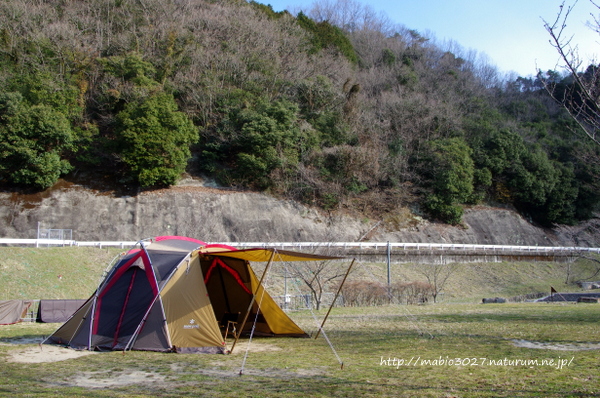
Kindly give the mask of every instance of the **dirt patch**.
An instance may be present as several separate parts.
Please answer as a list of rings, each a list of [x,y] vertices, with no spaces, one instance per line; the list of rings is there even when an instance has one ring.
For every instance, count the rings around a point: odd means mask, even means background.
[[[72,379],[72,385],[80,387],[91,388],[100,388],[120,386],[135,384],[161,383],[165,381],[166,376],[153,372],[134,370],[126,370],[117,374],[113,372],[84,372],[76,374]]]
[[[65,360],[77,358],[95,353],[91,351],[80,351],[59,346],[45,345],[37,345],[39,346],[29,347],[22,349],[9,352],[9,362],[30,363],[40,363],[64,361]]]
[[[161,373],[136,369],[125,369],[118,372],[112,370],[79,372],[70,377],[66,385],[96,389],[117,387],[137,384],[154,385],[163,385],[170,382],[168,376]],[[54,345],[38,344],[40,339],[20,338],[1,342],[2,345],[27,345],[15,349],[8,352],[8,362],[29,363],[42,363],[63,361],[89,355],[102,355],[102,353],[83,350],[76,350]],[[256,369],[250,365],[243,369],[242,374],[247,377],[267,377],[284,379],[323,376],[327,374],[327,367],[317,367],[310,369],[280,369],[276,368]],[[217,378],[240,377],[240,368],[225,368],[216,360],[212,366],[194,369],[192,373]],[[248,341],[241,341],[235,346],[234,356],[244,356],[247,350],[254,353],[259,352],[281,351],[282,349],[276,345],[259,342],[252,342],[249,346]],[[171,364],[171,370],[177,374],[189,372],[181,363]]]
[[[102,388],[123,386],[135,384],[143,384],[147,385],[156,384],[163,386],[169,382],[167,376],[156,372],[143,371],[139,370],[124,370],[117,373],[109,371],[98,371],[82,372],[77,374],[70,378],[69,385],[87,388]],[[243,376],[268,377],[285,379],[320,376],[326,375],[326,369],[319,368],[311,369],[297,369],[293,370],[289,369],[260,369],[246,368],[243,372]],[[225,369],[218,367],[206,368],[195,369],[193,373],[197,375],[202,375],[217,378],[235,378],[240,377],[240,369]],[[176,373],[179,374],[185,373],[179,365],[172,365],[171,370]]]
[[[524,348],[541,349],[551,350],[568,351],[600,350],[600,343],[559,343],[539,342],[524,340],[518,340],[514,339],[512,341],[515,346]]]
[[[76,350],[53,345],[39,344],[38,345],[9,352],[9,361],[23,363],[36,363],[55,362],[77,358],[88,355],[94,354],[98,354],[98,352],[83,350]],[[250,352],[262,352],[279,351],[282,349],[272,344],[260,343],[250,343]],[[244,355],[248,347],[248,342],[244,341],[237,344],[232,355]],[[11,340],[9,344],[29,344],[38,343],[39,339],[20,339],[16,340]],[[141,376],[137,374],[126,379],[136,379],[136,377]],[[118,381],[123,383],[123,380]]]
[[[36,338],[22,337],[20,338],[16,338],[4,339],[0,340],[0,345],[14,345],[33,344],[40,344],[43,340],[44,339]]]
[[[250,365],[243,368],[239,367],[233,367],[225,368],[215,361],[212,367],[200,368],[194,369],[193,373],[218,378],[224,378],[244,376],[268,377],[285,379],[296,378],[322,376],[328,375],[328,367],[316,367],[309,369],[301,369],[277,368],[257,369]],[[179,364],[171,364],[171,372],[178,374],[186,373],[185,367]]]
[[[239,341],[234,348],[232,355],[243,355],[247,351],[249,346],[249,352],[266,352],[279,351],[282,349],[279,347],[271,344],[265,343],[261,343],[253,342],[249,345],[248,341]],[[228,343],[226,347],[230,350],[232,347],[232,343]]]
[[[292,378],[314,377],[327,375],[327,370],[323,368],[305,369],[296,369],[292,370],[287,368],[283,369],[274,368],[260,369],[256,369],[249,367],[243,369],[242,376],[253,376],[277,378],[288,380]],[[240,370],[237,370],[236,375],[240,375]]]

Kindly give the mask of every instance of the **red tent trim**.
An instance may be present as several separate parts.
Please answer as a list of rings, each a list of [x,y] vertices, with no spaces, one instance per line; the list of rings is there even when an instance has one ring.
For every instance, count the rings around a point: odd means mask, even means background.
[[[205,242],[192,238],[180,236],[160,236],[153,239],[155,240],[153,241],[157,242],[165,240],[182,240],[197,243],[202,246],[208,245]]]
[[[233,251],[237,251],[237,249],[235,247],[223,244],[208,244],[203,248],[221,248]]]
[[[103,288],[97,299],[96,308],[94,318],[93,334],[97,334],[100,313],[100,309],[102,305],[102,299],[112,287],[131,266],[135,261],[141,257],[145,268],[145,273],[155,297],[158,293],[158,289],[150,261],[145,251],[139,250],[132,258],[119,268],[115,274],[111,279],[111,282]]]
[[[238,272],[233,269],[227,265],[221,260],[215,257],[205,277],[204,283],[207,284],[212,274],[213,269],[218,265],[222,267],[232,275],[236,281],[244,290],[244,291],[250,295],[253,293],[246,287],[241,278]]]

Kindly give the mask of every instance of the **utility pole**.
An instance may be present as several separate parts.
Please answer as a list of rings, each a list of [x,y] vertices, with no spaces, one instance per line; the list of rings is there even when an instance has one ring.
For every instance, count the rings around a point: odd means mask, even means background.
[[[284,310],[287,311],[288,309],[288,292],[287,283],[288,273],[287,264],[284,264]]]
[[[388,289],[392,288],[391,287],[391,245],[389,241],[387,243],[387,279]]]

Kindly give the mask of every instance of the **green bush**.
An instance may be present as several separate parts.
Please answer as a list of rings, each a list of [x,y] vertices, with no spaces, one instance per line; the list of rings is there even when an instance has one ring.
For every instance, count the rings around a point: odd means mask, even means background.
[[[17,92],[21,94],[24,102],[33,105],[45,105],[62,114],[71,121],[77,121],[81,119],[83,114],[82,88],[77,86],[74,77],[62,76],[58,76],[49,71],[30,71],[22,73],[16,73],[7,83],[7,92]]]
[[[443,221],[454,224],[459,223],[462,216],[462,210],[458,210],[459,204],[469,202],[474,189],[474,176],[475,172],[474,163],[471,157],[472,150],[462,138],[447,138],[428,142],[426,146],[424,156],[421,162],[421,173],[425,178],[425,185],[431,192],[425,203],[425,207],[431,215]]]
[[[492,132],[484,143],[482,151],[478,151],[478,164],[492,171],[492,178],[496,185],[508,188],[511,200],[517,208],[531,216],[535,220],[546,225],[557,223],[572,224],[576,218],[576,205],[579,195],[579,187],[572,167],[550,159],[541,146],[526,143],[520,135],[507,129],[501,129]],[[505,197],[507,193],[503,191],[496,194]]]
[[[156,87],[159,83],[154,79],[157,72],[154,66],[149,62],[143,59],[141,55],[137,53],[131,53],[123,56],[114,56],[103,58],[98,60],[103,67],[104,72],[132,83],[140,87]]]
[[[425,210],[434,218],[452,225],[459,225],[462,221],[463,209],[460,205],[434,194],[431,194],[425,197],[424,206]]]
[[[341,29],[333,25],[326,21],[320,22],[316,22],[300,12],[297,17],[297,21],[300,26],[312,34],[312,38],[311,42],[312,46],[311,52],[315,53],[323,49],[330,47],[334,47],[351,62],[355,64],[358,63],[358,56],[351,42]]]
[[[73,148],[74,137],[68,120],[63,114],[46,105],[28,105],[19,93],[0,93],[0,178],[10,183],[40,189],[44,189],[53,185],[61,175],[66,174],[71,168],[70,162],[63,158],[65,153]]]
[[[119,158],[125,166],[125,174],[126,180],[134,181],[143,187],[166,186],[174,184],[185,170],[191,155],[189,146],[198,141],[198,130],[187,116],[177,110],[177,105],[172,95],[159,93],[142,100],[127,104],[124,110],[117,115],[115,134],[115,150]]]
[[[274,171],[278,170],[285,174],[294,170],[300,160],[300,155],[310,143],[310,139],[300,131],[298,118],[299,108],[294,103],[284,100],[270,102],[262,98],[256,99],[254,104],[248,104],[249,97],[245,95],[237,95],[223,102],[223,111],[226,112],[221,122],[202,145],[201,168],[206,171],[221,169],[220,178],[224,181],[262,189],[270,187],[275,183],[271,176]]]

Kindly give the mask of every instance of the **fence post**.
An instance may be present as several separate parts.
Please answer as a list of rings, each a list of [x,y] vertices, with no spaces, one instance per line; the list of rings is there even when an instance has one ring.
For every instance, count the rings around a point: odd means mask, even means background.
[[[388,290],[391,286],[391,245],[389,241],[387,243],[387,280]]]

